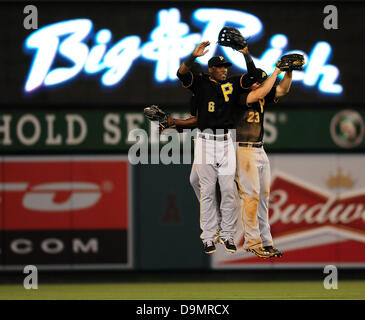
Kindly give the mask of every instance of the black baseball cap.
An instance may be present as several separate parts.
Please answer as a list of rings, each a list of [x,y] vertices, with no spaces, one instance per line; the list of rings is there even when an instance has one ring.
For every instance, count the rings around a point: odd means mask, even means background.
[[[214,66],[224,66],[228,67],[232,66],[232,63],[228,62],[223,56],[213,56],[208,62],[208,67],[210,68]]]
[[[268,77],[268,76],[265,71],[259,68],[257,68],[255,74],[246,74],[241,78],[241,82],[244,88],[248,88],[252,86],[253,84],[257,82],[260,83],[264,82]]]

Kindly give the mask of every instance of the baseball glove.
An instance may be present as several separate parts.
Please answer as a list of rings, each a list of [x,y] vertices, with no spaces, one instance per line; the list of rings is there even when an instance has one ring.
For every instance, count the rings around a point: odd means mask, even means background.
[[[221,29],[221,30],[218,37],[218,44],[224,46],[230,47],[234,49],[235,50],[240,50],[246,47],[247,45],[247,40],[243,37],[238,29],[231,27],[225,27]]]
[[[145,117],[149,119],[151,121],[158,121],[159,125],[159,130],[161,131],[169,127],[168,122],[168,117],[166,113],[156,105],[151,105],[151,106],[144,108],[144,113]]]
[[[283,71],[294,70],[303,70],[303,65],[305,64],[304,57],[303,55],[299,54],[289,54],[282,56],[280,60],[278,61],[276,65],[279,69]]]

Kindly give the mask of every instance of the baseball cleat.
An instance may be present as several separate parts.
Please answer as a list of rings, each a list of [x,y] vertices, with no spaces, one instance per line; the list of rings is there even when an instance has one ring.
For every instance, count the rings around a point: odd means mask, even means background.
[[[216,252],[216,248],[213,241],[209,240],[204,243],[204,252],[208,254],[212,254],[212,253]]]
[[[256,248],[248,248],[243,250],[247,250],[245,251],[250,252],[261,258],[265,258],[264,259],[273,257],[275,254],[265,250],[263,247],[258,247]]]
[[[230,252],[231,253],[235,253],[237,249],[235,244],[233,238],[229,238],[224,240],[222,238],[218,237],[218,242],[225,246],[226,251]]]
[[[283,253],[278,249],[272,246],[264,246],[264,249],[269,252],[274,254],[273,257],[277,257],[279,258],[283,256]]]

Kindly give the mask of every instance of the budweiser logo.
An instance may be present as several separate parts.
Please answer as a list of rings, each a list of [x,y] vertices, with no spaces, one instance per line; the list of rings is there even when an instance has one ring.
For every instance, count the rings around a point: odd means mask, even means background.
[[[242,224],[238,224],[238,231],[235,236],[235,241],[239,246],[236,255],[227,255],[223,248],[217,247],[217,252],[213,258],[213,266],[217,268],[248,268],[257,266],[271,268],[273,264],[278,266],[293,267],[301,266],[322,267],[326,264],[333,263],[346,266],[365,266],[365,256],[360,253],[365,252],[365,189],[349,190],[341,168],[334,177],[332,174],[334,189],[327,184],[327,180],[323,177],[326,173],[321,170],[321,178],[318,177],[318,163],[314,161],[307,161],[307,166],[301,168],[310,174],[302,178],[296,177],[277,169],[272,174],[271,192],[269,210],[269,219],[274,245],[284,252],[284,256],[280,259],[272,259],[265,261],[241,249],[244,238],[244,232]],[[280,165],[283,171],[288,162],[294,160],[279,156],[273,158],[280,159]],[[356,185],[364,185],[363,175],[359,173],[356,177]],[[346,171],[346,177],[350,177],[350,173]],[[313,156],[306,159],[313,159]]]
[[[305,185],[304,183],[297,180],[284,174],[277,174],[273,180],[271,190],[269,215],[273,233],[277,234],[290,229],[291,230],[310,225],[339,224],[347,225],[356,228],[365,229],[365,191],[348,193],[340,196],[334,193],[329,193],[325,190],[321,190],[317,187]]]

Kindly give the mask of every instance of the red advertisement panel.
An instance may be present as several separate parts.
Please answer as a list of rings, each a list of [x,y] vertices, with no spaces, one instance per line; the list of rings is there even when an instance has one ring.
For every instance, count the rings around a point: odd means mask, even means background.
[[[4,203],[3,208],[6,215],[4,229],[8,230],[73,229],[126,229],[128,225],[129,196],[128,181],[128,162],[110,158],[87,158],[77,157],[39,158],[30,158],[21,159],[17,158],[8,158],[4,163],[4,175],[1,181],[4,191]]]
[[[128,161],[115,161],[109,160],[100,161],[96,160],[90,161],[73,160],[72,164],[72,178],[74,185],[74,190],[78,190],[79,201],[73,205],[72,224],[74,229],[126,229],[128,226],[129,194],[128,181]]]
[[[71,169],[71,158],[65,158],[62,160],[38,160],[30,158],[8,158],[3,161],[4,173],[2,183],[4,187],[4,229],[9,230],[53,229],[71,229],[71,217],[72,203],[70,200],[70,192],[65,186],[56,190],[57,184],[72,184]]]

